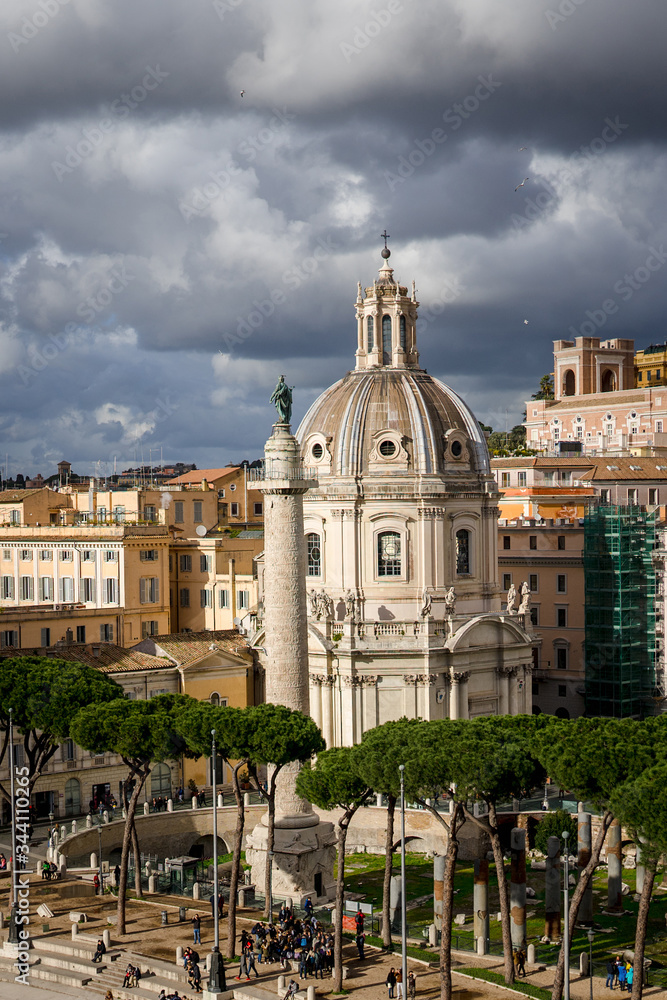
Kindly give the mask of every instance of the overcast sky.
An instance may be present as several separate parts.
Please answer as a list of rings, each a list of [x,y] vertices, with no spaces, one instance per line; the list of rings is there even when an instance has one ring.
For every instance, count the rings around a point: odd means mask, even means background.
[[[0,10],[0,463],[9,455],[9,474],[51,474],[62,457],[82,475],[162,458],[213,467],[260,454],[276,413],[267,401],[279,373],[295,386],[295,423],[318,394],[354,364],[356,283],[371,284],[380,263],[381,233],[387,227],[396,277],[416,281],[422,317],[418,330],[422,365],[461,393],[480,419],[499,430],[520,420],[524,401],[552,365],[552,339],[579,334],[634,338],[639,347],[664,340],[666,264],[664,0],[75,0],[3,0]]]

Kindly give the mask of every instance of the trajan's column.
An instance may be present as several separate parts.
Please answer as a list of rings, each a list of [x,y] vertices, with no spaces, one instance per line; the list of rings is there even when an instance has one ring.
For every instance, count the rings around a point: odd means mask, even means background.
[[[264,512],[265,552],[264,608],[266,687],[266,701],[310,714],[309,697],[305,551],[303,520],[303,495],[318,482],[309,478],[302,464],[299,443],[291,432],[290,424],[292,400],[291,392],[282,375],[270,400],[276,405],[279,418],[266,445],[263,478],[255,485],[265,495]],[[332,884],[336,840],[333,824],[320,822],[311,805],[297,795],[295,784],[300,765],[296,763],[282,769],[277,781],[273,871],[273,892],[300,900],[308,896],[325,898]],[[247,838],[246,855],[252,866],[252,878],[256,885],[264,885],[268,830],[261,821]]]

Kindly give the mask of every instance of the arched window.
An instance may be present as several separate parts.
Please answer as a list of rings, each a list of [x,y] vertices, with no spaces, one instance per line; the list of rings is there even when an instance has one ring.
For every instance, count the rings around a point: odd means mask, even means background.
[[[392,344],[391,317],[388,315],[384,315],[382,319],[382,340],[383,364],[387,365],[391,364]]]
[[[406,320],[404,315],[400,315],[400,325],[399,329],[400,341],[400,346],[403,351],[407,350],[406,349]]]
[[[214,692],[210,694],[209,700],[210,704],[214,706],[220,706],[220,696],[218,692]]]
[[[315,533],[310,533],[306,536],[307,548],[307,575],[311,577],[317,577],[321,575],[321,540],[319,534]]]
[[[459,529],[456,533],[456,570],[457,574],[470,574],[470,532],[465,529]]]
[[[372,316],[367,316],[367,350],[369,353],[373,350],[374,342],[374,320]]]
[[[563,380],[563,396],[571,396],[575,395],[575,375],[573,370],[569,369],[564,373]]]
[[[611,392],[616,391],[616,376],[614,372],[608,369],[603,373],[601,383],[601,392]]]
[[[380,533],[377,540],[377,575],[381,577],[401,576],[401,539],[399,533],[391,531]]]
[[[562,719],[570,719],[570,712],[566,709],[561,707],[556,710],[555,716]]]
[[[150,792],[151,796],[157,796],[161,795],[167,798],[171,797],[171,772],[169,766],[163,763],[160,763],[155,765],[151,772],[151,783]]]
[[[65,816],[75,816],[80,814],[81,810],[81,797],[80,782],[75,778],[69,778],[65,784]]]

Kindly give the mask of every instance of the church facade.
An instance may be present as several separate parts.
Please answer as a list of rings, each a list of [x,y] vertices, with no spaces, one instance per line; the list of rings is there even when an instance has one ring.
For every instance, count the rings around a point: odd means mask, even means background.
[[[378,277],[370,287],[359,287],[356,301],[357,341],[355,368],[316,399],[296,432],[308,478],[318,483],[304,495],[304,547],[308,611],[308,643],[310,711],[330,746],[355,744],[369,728],[404,716],[428,719],[531,712],[533,649],[529,592],[502,608],[498,579],[497,540],[498,494],[482,429],[462,399],[419,366],[416,329],[418,306],[413,282],[411,292],[395,280],[386,248]],[[249,640],[262,661],[264,636],[261,609],[245,620]]]

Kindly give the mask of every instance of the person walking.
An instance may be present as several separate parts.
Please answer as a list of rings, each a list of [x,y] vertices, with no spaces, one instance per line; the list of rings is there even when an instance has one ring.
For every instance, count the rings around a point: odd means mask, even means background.
[[[626,991],[627,972],[625,962],[620,958],[618,966],[618,978],[619,986],[621,991]]]
[[[200,930],[201,920],[200,916],[197,912],[192,919],[191,917],[191,921],[193,928],[193,944],[201,944]]]
[[[393,1000],[395,995],[396,979],[395,969],[391,967],[385,981],[388,991],[388,1000]]]
[[[246,954],[246,966],[248,978],[250,978],[250,972],[254,971],[256,979],[260,977],[259,976],[255,962],[252,940],[248,939],[245,950]]]
[[[245,948],[242,948],[240,959],[239,973],[235,978],[238,982],[243,978],[245,978],[247,982],[250,978],[248,974],[246,960],[246,952]]]
[[[365,958],[364,948],[365,936],[362,930],[360,933],[358,930],[355,940],[360,960],[364,960]]]
[[[517,967],[517,972],[518,976],[526,978],[525,962],[526,958],[525,953],[522,948],[518,948],[516,953]]]
[[[408,1000],[415,1000],[416,992],[416,981],[414,973],[411,970],[408,974],[407,985],[407,996]]]
[[[403,996],[403,979],[402,968],[397,969],[395,974],[396,984],[396,994],[397,1000],[401,1000]]]

